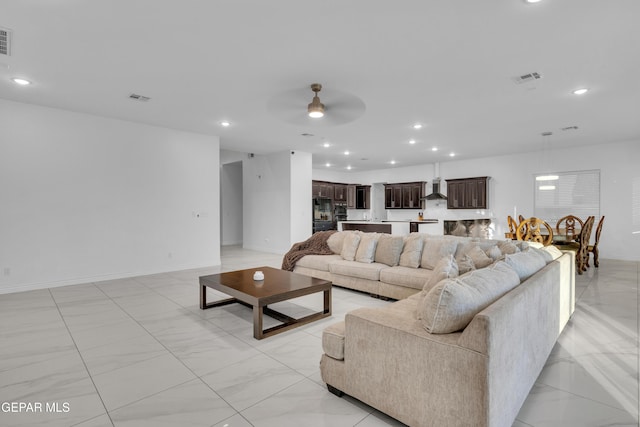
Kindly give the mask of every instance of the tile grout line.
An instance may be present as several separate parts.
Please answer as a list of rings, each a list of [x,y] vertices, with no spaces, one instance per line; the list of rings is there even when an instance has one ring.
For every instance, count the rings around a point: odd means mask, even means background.
[[[78,347],[75,339],[69,327],[52,292],[51,293],[51,288],[47,288],[49,293],[56,306],[56,308],[64,325],[82,362],[86,372],[90,380],[99,399],[112,426],[114,425],[108,410],[100,393],[99,392],[97,387],[90,372],[86,363],[83,356]],[[93,417],[86,420],[81,421],[84,422],[97,417]],[[92,282],[91,286],[95,286]],[[97,290],[99,288],[96,286]]]
[[[188,366],[150,331],[135,318],[124,308],[117,303],[113,298],[104,292],[101,288],[97,286],[98,289],[123,311],[126,315],[143,329],[148,334],[186,369],[195,377],[184,382],[167,388],[143,397],[137,400],[113,409],[115,411],[126,407],[171,389],[185,384],[196,379],[218,396],[225,403],[239,415],[240,414],[235,408],[213,389],[198,375]],[[135,281],[141,286],[143,286],[166,299],[174,303],[174,301],[156,291],[152,288],[143,283]],[[178,304],[180,307],[184,308],[182,305]],[[126,366],[131,366],[134,364],[130,364]]]

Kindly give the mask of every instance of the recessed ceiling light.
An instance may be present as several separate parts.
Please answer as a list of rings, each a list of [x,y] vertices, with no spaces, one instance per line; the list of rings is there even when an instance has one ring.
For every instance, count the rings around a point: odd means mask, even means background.
[[[531,3],[531,4],[540,2],[542,0],[525,0],[526,3]]]
[[[15,83],[19,85],[30,85],[32,82],[28,80],[20,78],[12,78],[11,80]]]
[[[436,152],[438,151],[438,148],[436,147],[432,147],[431,151]]]
[[[454,151],[453,153],[452,151],[449,155],[450,157],[454,157],[455,155]]]
[[[412,139],[410,140],[409,141],[410,144],[415,144],[416,142],[416,140],[414,139]]]
[[[390,163],[390,164],[395,165],[396,163],[396,161],[395,160],[391,160]]]
[[[352,168],[351,164],[350,166],[349,164],[346,168],[347,170],[351,170]]]
[[[327,148],[330,147],[330,143],[329,142],[325,142],[323,145],[323,147]]]
[[[574,90],[572,93],[576,95],[581,95],[586,93],[590,90],[587,88],[581,88]]]
[[[220,125],[224,127],[226,127],[230,126],[231,123],[228,121],[224,120],[220,122]]]
[[[350,153],[348,150],[344,152],[344,155],[349,155]]]
[[[418,123],[417,123],[413,125],[413,128],[416,129],[420,129],[424,126],[422,124]]]
[[[324,166],[329,167],[332,165],[330,163],[325,163],[327,164]]]

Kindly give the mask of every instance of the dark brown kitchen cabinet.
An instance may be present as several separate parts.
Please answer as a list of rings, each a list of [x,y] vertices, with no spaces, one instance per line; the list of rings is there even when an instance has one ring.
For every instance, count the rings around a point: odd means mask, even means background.
[[[371,209],[370,192],[371,186],[367,185],[358,185],[355,187],[356,193],[356,204],[355,209]]]
[[[347,200],[347,185],[345,184],[340,184],[336,183],[335,185],[334,183],[334,194],[333,198],[334,202],[346,202]]]
[[[347,198],[346,202],[347,204],[347,208],[351,209],[355,209],[356,207],[356,185],[347,185]]]
[[[422,203],[421,199],[424,195],[424,190],[425,182],[412,182],[408,183],[385,184],[385,209],[422,209]]]
[[[334,195],[334,186],[332,183],[320,181],[312,181],[312,189],[313,197],[320,197],[333,199]]]
[[[393,209],[402,208],[402,196],[403,188],[401,184],[385,184],[385,209]]]
[[[422,205],[421,198],[424,194],[424,182],[417,182],[413,183],[407,183],[403,184],[402,207],[406,209],[420,209]]]
[[[490,177],[474,177],[476,178],[453,179],[446,180],[447,184],[447,209],[487,209],[488,203],[487,181]]]

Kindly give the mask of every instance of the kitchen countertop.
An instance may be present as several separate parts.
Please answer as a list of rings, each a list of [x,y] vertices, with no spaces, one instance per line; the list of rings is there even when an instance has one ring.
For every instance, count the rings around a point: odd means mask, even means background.
[[[339,222],[362,223],[380,224],[389,223],[438,223],[439,219],[425,219],[421,220],[384,220],[380,221],[360,220],[353,220],[339,221]]]

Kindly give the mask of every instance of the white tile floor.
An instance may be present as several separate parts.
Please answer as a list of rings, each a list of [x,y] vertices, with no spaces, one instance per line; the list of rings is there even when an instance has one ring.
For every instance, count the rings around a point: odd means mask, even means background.
[[[360,293],[333,288],[333,316],[261,341],[252,338],[252,310],[236,304],[203,311],[199,309],[197,279],[200,275],[264,265],[279,267],[282,256],[224,247],[221,267],[186,271],[11,294],[0,295],[0,402],[42,403],[42,411],[13,413],[0,410],[0,426],[279,426],[382,426],[402,424],[351,398],[339,398],[327,392],[319,374],[322,329],[356,307],[388,304]],[[638,296],[640,263],[602,260],[599,267],[577,277],[577,310],[554,349],[547,364],[519,414],[514,426],[639,426]],[[322,308],[321,293],[279,304],[279,310],[297,314]]]

